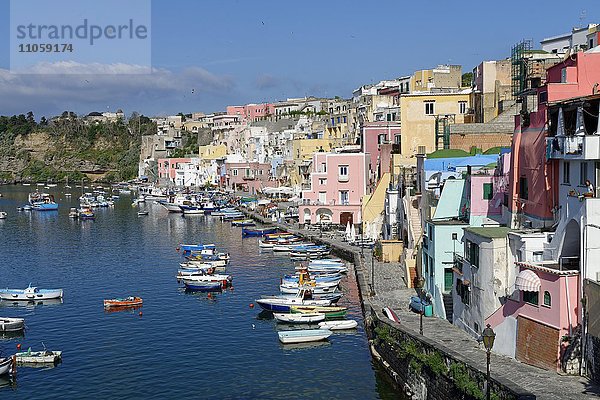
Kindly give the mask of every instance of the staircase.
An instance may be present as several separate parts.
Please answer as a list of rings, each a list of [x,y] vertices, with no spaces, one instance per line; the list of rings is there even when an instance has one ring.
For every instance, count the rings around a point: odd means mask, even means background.
[[[410,223],[410,227],[413,235],[414,243],[415,248],[421,240],[423,231],[421,224],[420,201],[420,196],[415,196],[410,198],[409,217]]]
[[[452,293],[444,293],[443,295],[443,299],[444,307],[446,315],[446,319],[451,323],[453,323],[453,302]]]

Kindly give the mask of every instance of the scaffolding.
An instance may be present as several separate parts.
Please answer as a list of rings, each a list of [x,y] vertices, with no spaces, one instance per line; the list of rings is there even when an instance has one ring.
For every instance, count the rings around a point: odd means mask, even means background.
[[[511,78],[512,94],[513,98],[516,98],[528,87],[526,82],[529,74],[527,62],[525,55],[531,52],[532,48],[532,40],[524,40],[514,45],[511,49],[511,61],[512,69]]]
[[[446,114],[442,115],[435,115],[435,150],[444,149],[450,149],[450,125],[455,123],[455,114]]]

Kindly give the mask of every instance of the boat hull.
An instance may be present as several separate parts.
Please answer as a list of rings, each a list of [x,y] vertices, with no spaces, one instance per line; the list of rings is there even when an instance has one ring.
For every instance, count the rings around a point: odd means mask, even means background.
[[[143,300],[137,296],[132,298],[122,299],[108,299],[103,302],[105,308],[131,307],[138,307],[143,305]]]
[[[15,354],[17,363],[22,364],[47,364],[56,363],[60,361],[62,356],[62,351],[45,351],[33,352],[27,351],[29,352],[19,352]]]
[[[36,291],[32,291],[15,289],[0,289],[0,299],[4,300],[19,301],[33,301],[40,300],[59,299],[63,297],[63,289],[47,289],[46,290],[40,289]]]
[[[282,343],[286,344],[291,343],[302,343],[318,341],[324,340],[331,336],[332,332],[328,330],[324,329],[316,329],[312,330],[298,330],[278,332],[279,339]]]
[[[313,323],[322,321],[326,318],[324,314],[314,313],[310,314],[308,313],[304,314],[300,313],[295,314],[291,313],[274,313],[273,316],[278,321],[286,323]]]
[[[20,318],[12,318],[0,317],[0,332],[16,332],[24,330],[24,319]]]
[[[320,329],[339,330],[353,329],[358,326],[358,322],[354,320],[339,320],[337,321],[330,321],[320,322],[319,325]]]

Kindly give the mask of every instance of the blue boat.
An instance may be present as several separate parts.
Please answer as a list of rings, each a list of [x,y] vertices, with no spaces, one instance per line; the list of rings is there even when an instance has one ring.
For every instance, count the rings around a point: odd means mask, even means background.
[[[207,281],[197,281],[193,282],[184,282],[185,287],[186,291],[199,292],[206,292],[221,291],[222,287],[221,282]]]
[[[214,249],[217,247],[213,244],[180,244],[180,248],[183,252],[184,254],[189,253],[193,251],[200,251],[206,249]]]
[[[58,210],[59,205],[54,201],[54,196],[46,193],[33,192],[29,194],[29,203],[32,209],[38,211],[54,211]]]
[[[276,228],[242,228],[242,236],[264,236],[264,235],[277,233],[278,229],[278,228],[274,227]]]

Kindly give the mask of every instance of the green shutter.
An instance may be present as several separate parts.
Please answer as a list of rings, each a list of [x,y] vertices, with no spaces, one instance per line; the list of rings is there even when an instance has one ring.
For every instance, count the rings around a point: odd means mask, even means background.
[[[487,200],[491,200],[493,197],[493,184],[491,183],[484,183],[483,186],[483,199]]]

